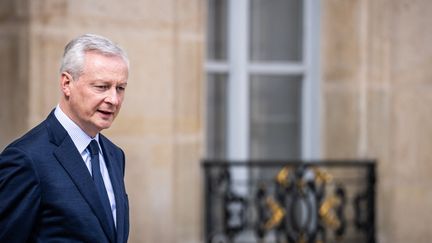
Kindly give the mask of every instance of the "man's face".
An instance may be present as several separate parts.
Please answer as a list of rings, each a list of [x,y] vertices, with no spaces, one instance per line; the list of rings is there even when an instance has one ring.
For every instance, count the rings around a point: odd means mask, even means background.
[[[94,136],[103,129],[109,128],[120,110],[123,99],[128,77],[128,68],[125,62],[119,57],[108,57],[96,53],[88,52],[85,56],[85,61],[83,71],[78,80],[72,80],[71,74],[65,73],[62,74],[62,89],[65,96],[64,108],[61,103],[62,110],[90,136]]]

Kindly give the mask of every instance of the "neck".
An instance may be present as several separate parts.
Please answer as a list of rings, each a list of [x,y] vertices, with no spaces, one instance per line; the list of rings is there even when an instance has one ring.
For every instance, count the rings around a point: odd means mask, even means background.
[[[62,112],[71,120],[85,132],[89,137],[94,138],[98,133],[98,131],[91,131],[90,129],[86,129],[79,121],[79,120],[75,118],[74,113],[70,110],[68,105],[66,104],[64,100],[61,100],[59,104],[59,106]]]

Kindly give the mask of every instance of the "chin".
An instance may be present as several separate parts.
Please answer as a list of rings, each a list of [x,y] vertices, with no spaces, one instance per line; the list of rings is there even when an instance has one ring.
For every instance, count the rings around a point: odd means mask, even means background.
[[[102,130],[110,128],[111,124],[110,125],[106,125],[100,126],[100,130]]]
[[[108,123],[99,123],[101,124],[97,124],[96,127],[97,127],[99,131],[101,131],[105,129],[108,129],[111,125],[113,123],[106,124]]]

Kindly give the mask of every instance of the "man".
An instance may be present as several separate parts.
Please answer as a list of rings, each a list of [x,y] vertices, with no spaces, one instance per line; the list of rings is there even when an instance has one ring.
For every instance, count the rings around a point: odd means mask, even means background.
[[[125,159],[123,151],[98,132],[104,129],[109,128],[120,110],[128,80],[129,63],[126,53],[110,40],[100,36],[88,34],[76,38],[66,45],[60,71],[60,88],[62,94],[58,105],[43,122],[5,148],[0,157],[0,242],[114,242],[118,243],[127,242],[129,229],[128,202],[123,179],[125,167]]]

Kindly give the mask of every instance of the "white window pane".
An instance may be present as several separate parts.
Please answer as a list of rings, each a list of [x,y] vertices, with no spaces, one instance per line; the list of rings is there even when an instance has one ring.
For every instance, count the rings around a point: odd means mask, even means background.
[[[302,57],[302,39],[303,0],[251,0],[251,12],[250,16],[251,20],[250,27],[250,57],[251,61],[301,61]]]
[[[227,23],[228,17],[227,0],[208,0],[208,10],[207,33],[207,60],[218,60],[223,61],[227,59]]]
[[[302,76],[283,76],[251,75],[250,96],[250,123],[250,148],[251,158],[256,159],[287,159],[300,158],[301,154],[301,98]]]
[[[216,159],[221,159],[226,158],[226,138],[227,126],[226,122],[227,118],[227,74],[207,74],[207,106],[206,123],[207,121],[206,132],[207,137],[206,140],[206,154],[207,158]]]

